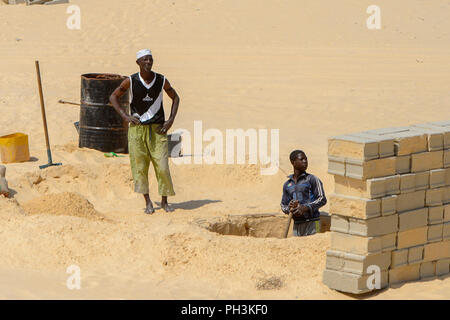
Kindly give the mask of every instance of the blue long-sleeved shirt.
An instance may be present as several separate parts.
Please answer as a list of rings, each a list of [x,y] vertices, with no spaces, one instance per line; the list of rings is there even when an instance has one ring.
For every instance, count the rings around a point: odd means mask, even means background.
[[[316,220],[320,218],[319,208],[325,205],[327,201],[322,183],[316,176],[305,172],[298,177],[297,183],[293,180],[293,175],[288,176],[289,179],[283,184],[283,193],[281,203],[281,209],[285,214],[289,214],[289,202],[295,198],[299,203],[308,207],[310,212],[304,214],[306,216],[298,217],[293,217],[294,221],[298,222]]]

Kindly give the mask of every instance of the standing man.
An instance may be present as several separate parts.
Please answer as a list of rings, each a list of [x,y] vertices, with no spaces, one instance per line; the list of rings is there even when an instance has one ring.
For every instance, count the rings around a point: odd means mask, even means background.
[[[293,218],[294,222],[293,231],[293,236],[305,236],[314,234],[320,230],[320,217],[319,208],[325,205],[327,201],[322,183],[319,178],[306,172],[308,165],[308,161],[305,153],[300,150],[293,150],[290,155],[290,160],[293,167],[294,173],[288,177],[289,179],[283,184],[283,193],[281,203],[281,209],[286,214],[293,213]]]
[[[151,161],[153,164],[158,184],[158,192],[162,196],[161,207],[167,212],[173,211],[167,201],[167,196],[175,196],[168,163],[168,142],[167,133],[173,124],[178,108],[180,99],[176,92],[167,79],[162,75],[152,71],[153,59],[151,51],[147,48],[137,52],[136,61],[141,71],[126,78],[110,96],[110,101],[114,108],[129,125],[128,140],[129,154],[135,192],[143,194],[146,202],[145,213],[152,214],[155,210],[149,195],[148,169]],[[130,115],[126,114],[119,106],[119,98],[130,88]],[[163,89],[172,100],[171,114],[166,122],[163,106]]]

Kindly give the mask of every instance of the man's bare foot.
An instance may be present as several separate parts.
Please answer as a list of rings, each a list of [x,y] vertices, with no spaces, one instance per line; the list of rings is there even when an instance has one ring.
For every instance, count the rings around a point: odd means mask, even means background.
[[[152,202],[149,196],[149,194],[144,194],[144,198],[146,203],[146,207],[144,211],[147,214],[152,214],[155,212],[155,208],[154,210]]]
[[[155,211],[151,202],[149,202],[146,207],[144,211],[147,214],[153,214]]]
[[[161,203],[161,207],[167,212],[173,212],[174,210],[167,202],[165,203]]]
[[[170,206],[169,205],[167,200],[167,196],[162,196],[161,203],[161,208],[165,210],[167,212],[172,212],[175,210]]]

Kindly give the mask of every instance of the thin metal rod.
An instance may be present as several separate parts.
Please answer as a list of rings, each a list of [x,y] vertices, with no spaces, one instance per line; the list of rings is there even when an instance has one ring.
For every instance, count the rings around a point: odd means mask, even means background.
[[[64,104],[68,104],[80,106],[81,105],[80,103],[76,103],[62,100],[59,100],[58,103]]]

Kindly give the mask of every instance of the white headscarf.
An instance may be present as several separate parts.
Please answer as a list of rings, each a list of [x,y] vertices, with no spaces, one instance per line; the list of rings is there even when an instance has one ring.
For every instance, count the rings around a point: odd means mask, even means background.
[[[143,49],[139,51],[136,54],[136,60],[140,59],[140,58],[145,56],[148,55],[152,55],[151,50],[147,49]]]

